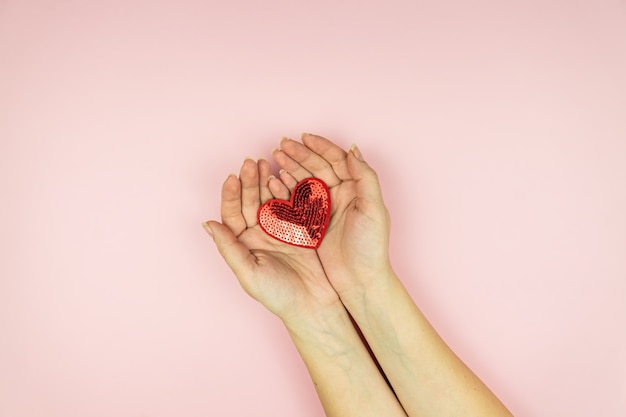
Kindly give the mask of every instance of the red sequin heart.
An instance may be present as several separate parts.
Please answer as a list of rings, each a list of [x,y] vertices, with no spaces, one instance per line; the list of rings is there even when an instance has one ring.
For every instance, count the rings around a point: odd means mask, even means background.
[[[315,249],[319,247],[326,231],[330,218],[330,209],[331,205],[329,189],[322,180],[315,178],[306,178],[298,183],[292,193],[290,201],[276,199],[270,200],[261,205],[258,211],[258,222],[261,228],[270,236],[280,241],[296,246]]]

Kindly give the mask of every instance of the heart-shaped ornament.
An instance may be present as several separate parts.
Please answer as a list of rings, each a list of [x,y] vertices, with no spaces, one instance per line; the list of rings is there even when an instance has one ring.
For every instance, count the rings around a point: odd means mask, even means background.
[[[301,247],[316,249],[321,243],[329,223],[331,204],[329,189],[323,181],[317,178],[306,178],[298,183],[292,193],[290,201],[275,199],[270,200],[261,205],[258,211],[258,222],[262,230],[272,237],[282,242]]]

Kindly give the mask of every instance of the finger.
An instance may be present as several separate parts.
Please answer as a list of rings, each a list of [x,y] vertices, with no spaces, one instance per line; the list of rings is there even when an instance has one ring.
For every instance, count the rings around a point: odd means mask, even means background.
[[[293,191],[296,186],[298,182],[290,173],[283,169],[281,169],[279,173],[280,180],[281,180],[284,185],[288,188],[290,192],[294,192]]]
[[[299,163],[295,161],[288,155],[284,151],[277,149],[272,152],[272,156],[276,163],[283,169],[287,171],[298,181],[306,178],[313,177],[313,174],[303,167]]]
[[[249,272],[256,262],[256,258],[243,243],[238,240],[231,228],[214,221],[209,221],[203,224],[207,231],[213,238],[218,250],[229,266],[240,280]]]
[[[243,164],[240,172],[242,209],[241,210],[247,226],[249,229],[257,224],[257,212],[260,205],[259,176],[257,163],[251,159],[246,159]]]
[[[241,184],[239,179],[234,174],[230,174],[222,185],[221,206],[221,216],[223,225],[227,226],[236,237],[246,229],[246,222],[242,214],[241,193]]]
[[[262,203],[273,198],[272,192],[270,190],[268,185],[271,172],[271,165],[267,160],[263,159],[259,159],[257,163],[258,167],[259,177],[259,188],[260,202]]]
[[[269,188],[273,195],[275,199],[290,200],[290,191],[288,187],[284,184],[282,180],[277,178],[273,176],[270,176],[269,184]]]
[[[363,159],[361,152],[356,145],[353,145],[349,153],[348,154],[347,163],[351,176],[354,178],[356,186],[356,192],[358,201],[377,204],[382,204],[383,202],[382,193],[377,174]]]
[[[316,177],[324,181],[331,188],[341,183],[341,179],[339,179],[330,163],[302,143],[288,139],[284,139],[280,144],[281,150],[287,154],[292,159],[298,163]]]
[[[344,150],[327,139],[323,137],[308,133],[304,133],[302,136],[302,141],[305,146],[325,160],[331,165],[337,177],[342,180],[348,180],[352,179],[347,163],[347,154]]]

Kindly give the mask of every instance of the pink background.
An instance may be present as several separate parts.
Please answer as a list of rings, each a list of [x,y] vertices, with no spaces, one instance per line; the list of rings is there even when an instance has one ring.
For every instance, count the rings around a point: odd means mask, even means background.
[[[626,410],[626,2],[619,0],[555,1],[182,1],[0,1],[0,417],[167,416],[323,416],[310,380],[281,323],[242,291],[199,223],[219,216],[219,189],[228,172],[237,172],[244,156],[267,157],[283,135],[296,137],[304,130],[326,135],[346,147],[355,141],[380,175],[393,220],[392,253],[395,268],[422,309],[453,348],[518,416],[625,416]]]

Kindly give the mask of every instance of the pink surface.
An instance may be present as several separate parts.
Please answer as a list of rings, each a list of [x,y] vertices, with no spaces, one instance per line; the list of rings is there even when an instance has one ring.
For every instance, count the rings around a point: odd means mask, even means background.
[[[626,3],[616,0],[502,2],[498,1],[314,1],[43,1],[3,0],[0,9],[0,417],[157,416],[323,416],[308,375],[280,322],[243,292],[201,228],[200,221],[219,217],[219,189],[228,172],[237,172],[244,156],[267,157],[281,136],[311,131],[331,137],[347,148],[354,141],[380,175],[393,220],[392,255],[397,271],[428,317],[454,349],[518,416],[626,416]]]

